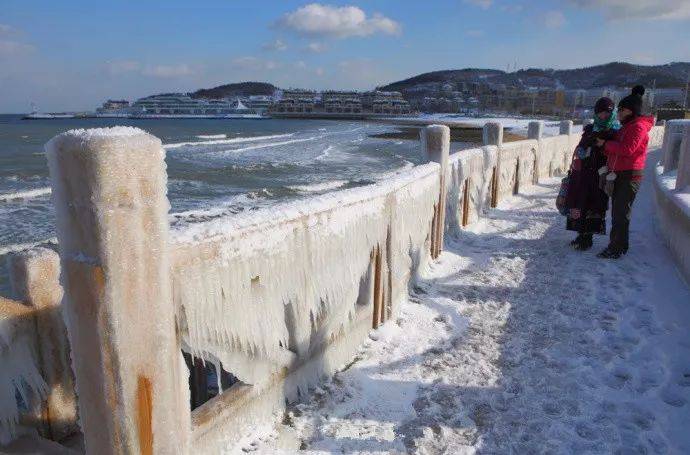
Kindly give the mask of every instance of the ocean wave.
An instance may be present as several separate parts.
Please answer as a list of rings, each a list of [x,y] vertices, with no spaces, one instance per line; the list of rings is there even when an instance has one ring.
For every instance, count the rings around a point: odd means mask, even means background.
[[[14,252],[21,251],[38,246],[48,244],[57,244],[57,237],[54,237],[40,241],[24,243],[13,244],[2,246],[0,246],[0,256],[10,253]]]
[[[203,141],[187,142],[164,144],[163,148],[167,150],[188,146],[202,146],[224,144],[228,144],[259,141],[264,140],[270,140],[294,136],[294,133],[288,133],[286,134],[269,135],[248,137],[241,137],[226,139],[220,139]]]
[[[0,202],[7,202],[17,200],[22,200],[31,199],[51,194],[52,191],[50,187],[47,187],[30,190],[22,191],[11,193],[0,193]]]
[[[306,185],[294,185],[288,186],[288,188],[301,192],[309,193],[329,191],[339,188],[349,183],[349,181],[345,180],[336,180]]]
[[[195,137],[199,139],[223,139],[227,138],[227,135],[225,134],[217,134],[213,135],[196,135]]]
[[[394,177],[403,172],[411,169],[415,167],[414,163],[406,160],[401,167],[394,170],[382,173],[374,177],[376,181],[379,181]]]
[[[321,161],[325,159],[329,156],[330,156],[330,151],[333,150],[334,146],[330,145],[319,155],[314,160]]]
[[[258,149],[267,148],[291,144],[296,143],[306,142],[315,140],[320,137],[312,137],[300,139],[296,139],[287,141],[273,142],[244,147],[235,149],[228,149],[216,153],[238,153]]]
[[[195,209],[172,213],[168,216],[173,228],[188,223],[194,223],[207,221],[224,216],[240,213],[245,210],[252,210],[268,203],[267,199],[274,195],[267,188],[236,195],[221,201],[216,200],[206,206]]]

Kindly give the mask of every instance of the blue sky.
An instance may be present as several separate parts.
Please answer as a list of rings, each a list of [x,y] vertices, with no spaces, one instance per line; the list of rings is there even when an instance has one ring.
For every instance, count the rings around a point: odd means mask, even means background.
[[[404,1],[383,0],[313,3],[289,0],[145,1],[46,1],[2,0],[0,7],[0,112],[25,112],[33,101],[43,110],[89,110],[108,98],[134,98],[162,91],[184,91],[244,80],[270,81],[282,87],[364,89],[431,70],[473,67],[507,69],[533,67],[571,68],[620,60],[647,65],[690,60],[690,0],[448,0]]]

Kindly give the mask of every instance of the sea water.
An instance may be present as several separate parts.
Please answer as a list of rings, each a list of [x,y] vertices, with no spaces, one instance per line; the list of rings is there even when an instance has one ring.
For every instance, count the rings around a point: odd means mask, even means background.
[[[43,146],[54,135],[70,129],[122,125],[137,126],[160,138],[164,144],[169,177],[168,193],[171,204],[170,222],[173,228],[189,223],[199,222],[292,199],[370,183],[420,162],[419,142],[415,140],[374,139],[373,135],[395,130],[395,126],[370,122],[348,121],[275,119],[261,120],[200,119],[78,119],[22,120],[20,116],[0,115],[0,251],[0,255],[54,238],[55,234],[48,173]]]

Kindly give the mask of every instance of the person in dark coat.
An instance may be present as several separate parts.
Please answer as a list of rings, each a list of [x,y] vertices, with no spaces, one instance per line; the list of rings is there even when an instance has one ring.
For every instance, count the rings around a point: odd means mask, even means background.
[[[645,90],[643,86],[638,85],[632,89],[632,93],[621,100],[618,105],[618,117],[622,126],[612,139],[597,138],[597,146],[602,147],[607,157],[607,166],[611,172],[606,176],[611,188],[612,210],[612,225],[609,244],[607,248],[597,255],[602,258],[616,259],[627,253],[629,246],[629,228],[633,203],[641,183],[645,166],[649,136],[649,132],[654,125],[654,117],[642,114],[643,104],[643,97]]]
[[[602,97],[596,103],[594,109],[594,122],[584,128],[581,140],[576,148],[570,168],[566,199],[567,217],[567,229],[578,233],[577,237],[570,243],[577,249],[583,251],[592,248],[594,234],[606,235],[606,214],[608,203],[608,197],[600,186],[600,176],[605,172],[607,159],[602,146],[597,145],[597,139],[610,139],[614,137],[616,130],[620,128],[615,111],[615,103],[607,97]]]

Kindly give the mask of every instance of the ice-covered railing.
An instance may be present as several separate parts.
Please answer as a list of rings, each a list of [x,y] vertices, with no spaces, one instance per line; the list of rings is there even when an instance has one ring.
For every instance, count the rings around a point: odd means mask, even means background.
[[[483,137],[485,146],[478,148],[459,151],[450,155],[447,181],[446,230],[455,234],[464,227],[476,221],[485,210],[498,204],[500,200],[517,193],[523,188],[538,182],[542,178],[563,174],[568,168],[574,148],[579,140],[579,134],[574,134],[571,121],[561,122],[559,135],[549,137],[543,136],[544,124],[541,120],[529,123],[527,140],[503,143],[503,126],[499,123],[489,122],[484,125]]]
[[[657,206],[657,213],[660,223],[660,230],[669,246],[672,254],[686,282],[690,283],[690,120],[668,120],[661,138],[662,129],[657,127],[650,138],[650,147],[662,145],[662,157],[655,169],[654,181]]]
[[[36,428],[43,437],[54,440],[60,440],[78,431],[76,401],[73,375],[70,367],[69,348],[61,312],[62,289],[59,283],[59,257],[54,251],[42,248],[35,248],[31,250],[11,254],[7,259],[9,266],[13,300],[0,297],[0,445],[8,442],[14,437],[16,425]]]
[[[208,222],[169,235],[164,154],[160,141],[138,129],[122,128],[71,131],[55,137],[46,147],[52,182],[64,289],[63,311],[69,337],[81,426],[88,453],[157,453],[214,452],[226,445],[247,423],[278,408],[350,360],[370,329],[394,315],[407,294],[409,283],[430,258],[440,253],[444,228],[445,175],[449,144],[448,127],[426,128],[423,144],[430,162],[369,187],[341,191],[302,202],[281,205],[271,210]],[[236,380],[228,390],[191,412],[187,369],[182,351],[218,366],[215,372],[230,371]]]

